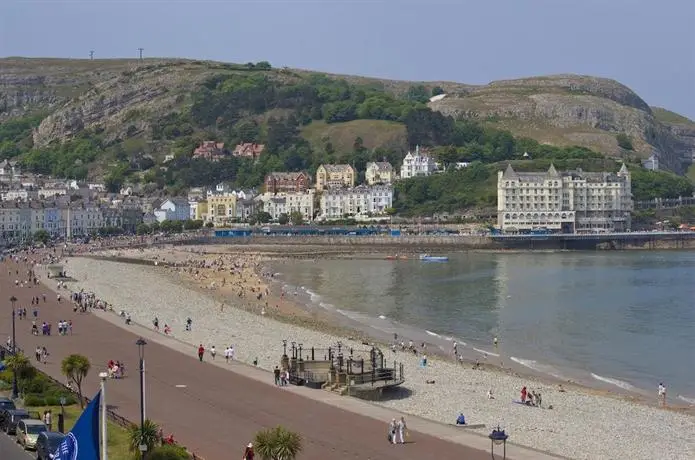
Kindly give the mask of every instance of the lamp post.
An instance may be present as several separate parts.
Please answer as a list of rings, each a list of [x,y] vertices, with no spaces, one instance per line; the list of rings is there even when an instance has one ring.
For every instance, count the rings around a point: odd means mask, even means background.
[[[105,382],[108,377],[108,373],[104,372],[99,373],[99,377],[101,381],[101,397],[100,401],[101,431],[101,460],[107,460],[108,456],[107,451],[107,407],[105,397]],[[62,403],[61,408],[62,410]]]
[[[16,342],[16,315],[15,304],[17,299],[14,295],[9,298],[12,308],[12,342],[11,350],[12,356],[16,354],[17,347]],[[11,393],[12,399],[16,399],[18,396],[18,383],[17,378],[16,371],[13,371],[12,394]]]
[[[283,346],[283,357],[286,358],[287,356],[286,350],[287,348],[287,340],[285,339],[282,340]]]
[[[145,405],[144,375],[144,348],[147,343],[141,336],[136,342],[137,347],[138,345],[139,357],[140,387],[140,421],[141,437],[139,449],[141,453],[141,458],[144,459],[147,450],[147,446],[144,442]]]
[[[506,431],[500,429],[499,424],[495,430],[494,428],[489,437],[491,441],[491,455],[493,460],[495,459],[494,449],[496,445],[503,445],[503,460],[506,460],[506,440],[508,439],[508,435],[504,432]]]

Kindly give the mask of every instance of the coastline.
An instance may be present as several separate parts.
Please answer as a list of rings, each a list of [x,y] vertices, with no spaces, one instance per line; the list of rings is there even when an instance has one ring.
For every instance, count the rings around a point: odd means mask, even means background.
[[[596,416],[596,412],[635,413],[625,415],[648,427],[657,420],[666,429],[658,437],[668,438],[668,426],[694,426],[692,418],[675,410],[656,409],[635,397],[562,382],[567,392],[556,392],[557,382],[540,374],[519,372],[514,369],[500,369],[488,362],[484,370],[471,370],[469,365],[461,366],[444,359],[432,359],[427,369],[419,369],[417,359],[399,352],[395,359],[403,360],[407,368],[405,386],[412,394],[405,398],[382,402],[381,405],[446,423],[459,412],[459,407],[453,408],[447,402],[457,401],[471,423],[501,424],[513,432],[517,443],[575,458],[617,458],[635,450],[635,446],[610,446],[610,442],[597,442],[596,451],[577,444],[588,429],[596,439],[605,437],[612,428],[595,427],[585,420],[568,420],[568,415],[577,411]],[[332,343],[338,338],[352,337],[357,345],[364,339],[385,343],[391,339],[363,333],[359,338],[346,324],[335,324],[335,318],[318,308],[307,311],[301,295],[278,300],[279,280],[256,275],[274,268],[283,257],[260,257],[247,255],[233,257],[249,263],[240,273],[240,283],[233,287],[268,287],[268,307],[263,315],[264,304],[233,295],[232,291],[212,288],[214,272],[209,277],[196,279],[170,267],[132,264],[119,264],[84,258],[70,259],[66,269],[79,280],[74,285],[93,291],[115,305],[116,311],[141,305],[139,310],[133,310],[133,319],[147,325],[152,319],[146,315],[159,307],[148,307],[140,292],[129,293],[109,291],[103,284],[111,278],[96,275],[95,267],[99,267],[113,276],[118,273],[138,273],[142,279],[154,273],[162,281],[167,280],[208,298],[208,312],[211,305],[226,300],[224,310],[211,313],[211,327],[200,336],[210,341],[231,330],[219,322],[235,317],[238,323],[252,322],[256,327],[245,330],[237,324],[233,340],[237,343],[243,339],[251,350],[244,350],[237,344],[238,358],[247,362],[259,357],[259,367],[273,365],[272,354],[260,352],[281,350],[281,334],[307,343],[307,338],[324,342],[321,346]],[[101,255],[114,258],[120,253],[136,259],[156,257],[162,262],[176,253],[184,258],[213,257],[210,246],[205,248],[206,255],[198,248],[189,252],[184,248],[149,251],[107,251]],[[509,401],[518,396],[518,390],[523,383],[542,392],[545,400],[556,407],[553,411],[510,405]],[[691,444],[668,458],[687,458],[695,453],[695,446]],[[650,454],[639,451],[627,456],[631,458],[649,458],[669,447],[661,446]],[[176,336],[185,317],[181,311],[173,322]],[[488,386],[492,386],[497,399],[492,401],[483,400]],[[200,314],[201,305],[189,306],[188,310]],[[432,376],[437,385],[428,385],[423,382]],[[264,337],[246,338],[255,331]],[[640,446],[644,441],[633,440],[641,449],[653,447]],[[612,422],[617,426],[623,422],[616,417]],[[138,284],[136,278],[127,278],[131,284]],[[150,290],[162,291],[150,282]],[[648,413],[651,421],[641,420]],[[194,333],[197,323],[203,320],[194,319]],[[607,452],[611,447],[623,449]]]

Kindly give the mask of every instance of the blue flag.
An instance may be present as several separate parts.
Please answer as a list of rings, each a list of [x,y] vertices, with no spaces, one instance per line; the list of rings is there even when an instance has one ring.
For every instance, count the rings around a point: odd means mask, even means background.
[[[101,396],[101,392],[98,393],[85,409],[76,422],[73,428],[62,441],[53,457],[54,460],[100,460],[99,440],[100,436],[99,423],[99,409]]]

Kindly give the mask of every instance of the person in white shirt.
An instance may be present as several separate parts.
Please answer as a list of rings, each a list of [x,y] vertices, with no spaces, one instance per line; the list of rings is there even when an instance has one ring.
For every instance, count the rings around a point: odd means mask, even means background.
[[[666,404],[666,389],[663,383],[660,383],[658,387],[658,397],[660,405],[665,406]]]
[[[212,345],[210,349],[210,353],[213,360],[215,360],[216,353],[216,349],[214,345]]]

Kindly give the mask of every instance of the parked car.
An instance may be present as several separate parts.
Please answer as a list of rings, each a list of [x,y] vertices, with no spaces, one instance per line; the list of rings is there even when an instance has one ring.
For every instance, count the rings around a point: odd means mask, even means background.
[[[64,438],[66,434],[46,431],[39,434],[36,443],[36,460],[51,460],[52,456],[57,450],[61,442]]]
[[[40,433],[48,431],[47,427],[42,421],[33,419],[25,419],[18,422],[16,430],[16,441],[25,449],[35,449],[37,440]]]
[[[0,397],[0,410],[7,409],[16,409],[14,402],[10,399],[6,397]]]
[[[1,430],[10,435],[16,434],[16,427],[19,421],[25,419],[32,418],[30,413],[23,409],[6,409],[0,412],[0,430]]]

